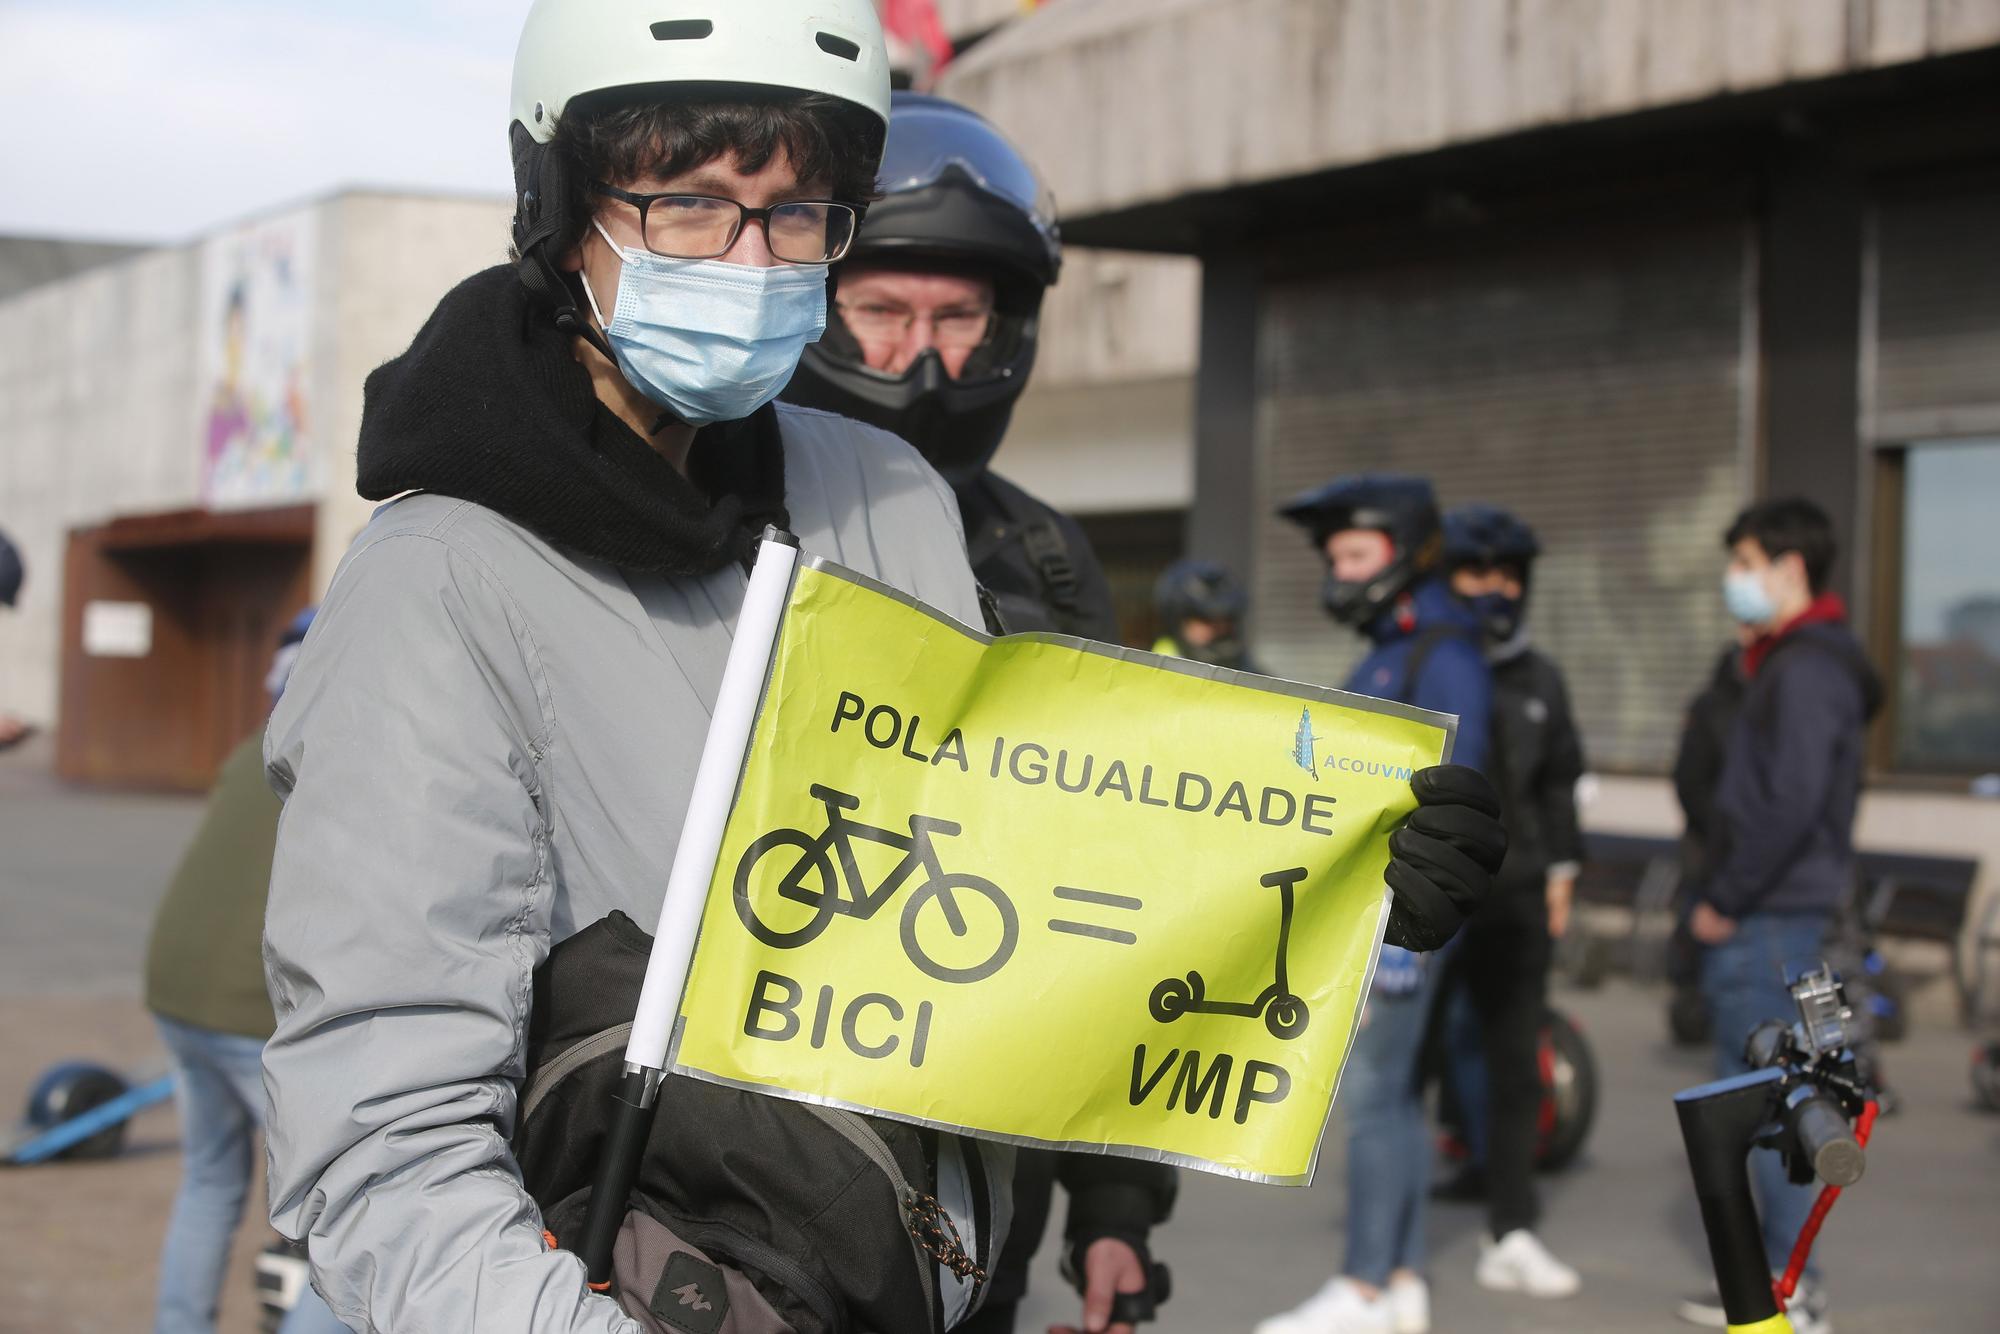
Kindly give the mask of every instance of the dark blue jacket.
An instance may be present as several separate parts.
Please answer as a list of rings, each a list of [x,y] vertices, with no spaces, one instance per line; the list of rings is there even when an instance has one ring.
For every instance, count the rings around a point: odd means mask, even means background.
[[[1409,610],[1415,614],[1408,625],[1392,605],[1364,629],[1376,646],[1355,668],[1344,687],[1350,691],[1459,716],[1452,762],[1484,770],[1488,766],[1493,708],[1493,679],[1483,651],[1483,627],[1478,617],[1450,591],[1442,579],[1434,577],[1421,581],[1411,590]],[[1415,679],[1407,681],[1410,655],[1421,641],[1430,645]],[[1449,631],[1437,636],[1426,635],[1433,628]]]
[[[1879,700],[1879,688],[1858,643],[1844,624],[1814,623],[1795,630],[1771,650],[1750,682],[1732,729],[1714,800],[1715,840],[1705,897],[1720,913],[1733,919],[1760,912],[1831,914],[1852,885],[1856,867],[1852,831],[1864,771],[1866,722]]]

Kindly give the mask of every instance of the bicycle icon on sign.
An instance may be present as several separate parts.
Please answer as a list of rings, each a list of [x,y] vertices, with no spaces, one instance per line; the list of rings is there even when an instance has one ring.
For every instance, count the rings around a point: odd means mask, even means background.
[[[908,834],[863,823],[846,814],[859,809],[861,799],[815,783],[808,792],[826,807],[827,825],[820,834],[782,827],[753,840],[739,861],[734,880],[734,901],[738,916],[754,938],[774,948],[797,948],[817,938],[837,914],[868,921],[920,870],[924,873],[904,903],[900,927],[901,943],[911,963],[940,982],[972,983],[993,975],[1008,961],[1018,942],[1018,917],[1012,902],[996,884],[977,875],[943,871],[931,838],[961,833],[958,823],[917,815],[910,816]],[[855,839],[881,844],[905,854],[871,891],[855,856]]]
[[[1281,1039],[1294,1038],[1306,1030],[1311,1015],[1305,1000],[1289,989],[1287,958],[1290,931],[1294,910],[1294,886],[1309,874],[1304,867],[1268,873],[1260,882],[1280,892],[1280,918],[1275,957],[1274,980],[1254,1000],[1243,1002],[1206,1000],[1206,983],[1199,971],[1191,970],[1184,977],[1168,977],[1157,984],[1149,997],[1149,1010],[1155,1020],[1166,1024],[1189,1012],[1256,1018],[1261,1015],[1270,1034]]]

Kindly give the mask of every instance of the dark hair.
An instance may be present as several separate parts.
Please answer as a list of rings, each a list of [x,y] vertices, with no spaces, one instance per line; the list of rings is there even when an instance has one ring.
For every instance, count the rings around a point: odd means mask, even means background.
[[[1795,497],[1760,501],[1741,511],[1723,538],[1726,549],[1745,539],[1754,540],[1771,561],[1788,552],[1800,554],[1812,593],[1822,593],[1838,550],[1831,521],[1826,512],[1810,500]]]
[[[600,97],[572,102],[558,121],[550,146],[563,160],[567,196],[562,202],[565,225],[551,250],[558,255],[577,243],[597,203],[589,188],[596,180],[619,185],[644,175],[672,176],[719,159],[732,159],[745,172],[759,171],[783,151],[802,182],[823,183],[831,197],[862,206],[874,198],[875,172],[886,128],[865,108],[822,94],[774,91],[767,95],[731,88],[728,101],[663,98],[651,91],[641,100],[610,100]]]

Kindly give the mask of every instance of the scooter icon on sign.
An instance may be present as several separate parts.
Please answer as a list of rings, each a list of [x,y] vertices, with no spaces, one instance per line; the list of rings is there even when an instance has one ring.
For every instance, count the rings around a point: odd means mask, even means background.
[[[1306,1030],[1311,1016],[1304,999],[1289,989],[1287,962],[1289,935],[1294,911],[1295,885],[1309,873],[1300,867],[1265,874],[1260,883],[1280,891],[1280,919],[1275,957],[1274,980],[1254,1000],[1243,1002],[1205,999],[1206,983],[1199,971],[1191,970],[1184,977],[1168,977],[1155,986],[1149,1000],[1149,1011],[1158,1022],[1168,1023],[1187,1013],[1208,1013],[1255,1018],[1261,1015],[1272,1036],[1282,1039],[1294,1038]]]

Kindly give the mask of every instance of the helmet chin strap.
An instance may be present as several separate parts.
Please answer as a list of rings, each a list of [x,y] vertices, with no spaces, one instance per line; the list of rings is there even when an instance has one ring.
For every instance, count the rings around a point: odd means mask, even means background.
[[[552,309],[554,326],[563,333],[586,340],[615,363],[615,356],[605,338],[580,315],[573,291],[547,252],[560,230],[560,210],[550,202],[563,199],[565,192],[564,171],[558,155],[548,147],[532,144],[518,123],[513,133],[517,180],[526,177],[531,184],[524,186],[518,202],[515,229],[518,277],[531,296]]]

